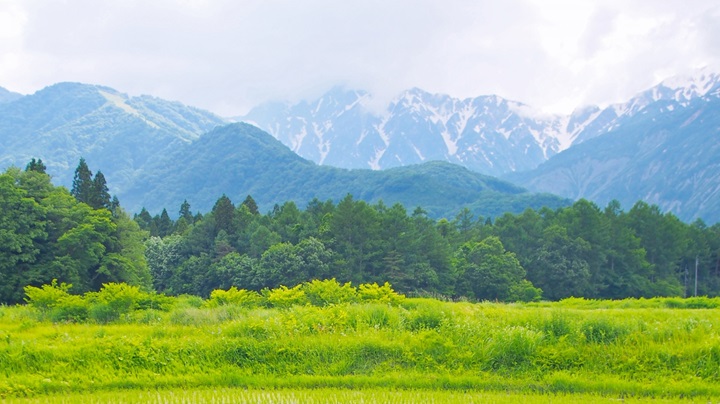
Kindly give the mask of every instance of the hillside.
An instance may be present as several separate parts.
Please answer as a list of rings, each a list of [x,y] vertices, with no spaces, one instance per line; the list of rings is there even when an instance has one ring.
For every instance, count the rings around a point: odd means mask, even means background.
[[[14,101],[22,97],[22,95],[18,93],[12,92],[2,87],[0,87],[0,104]]]
[[[686,222],[701,218],[710,224],[720,222],[720,126],[720,92],[715,90],[702,97],[690,99],[661,98],[648,103],[641,112],[626,120],[622,126],[573,147],[557,155],[536,169],[528,172],[509,175],[504,178],[540,192],[548,192],[574,199],[588,198],[602,205],[616,198],[626,209],[640,199],[673,213]]]
[[[198,138],[202,134],[223,123],[222,119],[208,112],[148,96],[131,97],[107,87],[75,83],[60,83],[43,89],[33,94],[0,104],[0,167],[15,165],[23,167],[32,158],[41,158],[57,184],[69,186],[79,158],[84,157],[93,165],[105,173],[114,193],[119,193],[126,187],[136,171],[150,160],[166,153],[172,148]]]
[[[462,167],[442,162],[436,162],[381,171],[342,169],[318,165],[301,158],[268,134],[249,124],[233,124],[215,129],[191,144],[182,146],[170,154],[154,161],[138,173],[133,186],[118,195],[124,205],[134,212],[144,207],[154,213],[164,208],[174,212],[186,198],[197,211],[208,211],[223,193],[239,203],[250,193],[262,210],[267,211],[276,203],[293,200],[302,207],[314,198],[338,201],[349,193],[358,199],[374,202],[382,200],[389,205],[399,202],[411,209],[419,205],[433,217],[454,216],[463,206],[471,206],[476,214],[495,217],[508,210],[519,212],[528,207],[555,207],[567,205],[570,201],[548,195],[535,195],[504,181],[472,172]]]

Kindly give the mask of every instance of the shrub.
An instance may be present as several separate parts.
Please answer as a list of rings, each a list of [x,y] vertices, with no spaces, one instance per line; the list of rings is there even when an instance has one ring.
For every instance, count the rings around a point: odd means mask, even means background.
[[[540,301],[542,296],[542,289],[534,287],[530,281],[524,279],[519,282],[512,285],[510,289],[508,297],[508,301],[512,301],[533,302]]]
[[[129,285],[122,283],[105,283],[99,292],[92,292],[85,295],[87,299],[91,302],[90,313],[91,318],[101,323],[105,323],[117,320],[121,316],[129,313],[137,307],[139,302],[144,299],[146,294],[140,291],[139,287]]]
[[[206,304],[210,307],[215,307],[225,305],[237,305],[251,308],[260,306],[262,302],[262,297],[256,292],[243,289],[237,289],[234,285],[227,290],[215,290],[210,293],[210,298]]]
[[[302,288],[310,303],[316,306],[327,306],[333,304],[349,303],[357,300],[357,291],[349,282],[341,285],[334,278],[329,280],[314,280],[303,284]]]
[[[44,285],[40,288],[27,285],[24,289],[27,296],[25,299],[30,306],[38,309],[52,321],[55,322],[70,321],[75,322],[87,320],[88,314],[88,303],[80,296],[68,294],[68,290],[73,286],[65,283],[58,285],[55,279],[48,285]]]
[[[50,320],[54,322],[81,322],[87,320],[89,312],[88,311],[89,305],[83,298],[77,295],[68,295],[61,300],[50,310],[49,315]]]
[[[400,304],[405,299],[404,295],[399,294],[394,291],[389,283],[385,282],[382,287],[376,283],[360,285],[358,289],[358,296],[361,301],[368,302],[375,302],[386,303],[396,305]]]
[[[288,308],[294,305],[300,305],[308,303],[307,297],[302,289],[302,285],[298,285],[292,288],[288,288],[282,285],[278,288],[270,290],[267,289],[263,290],[263,295],[266,297],[267,301],[271,306],[281,308]]]
[[[68,290],[73,286],[71,284],[61,283],[59,286],[56,279],[53,279],[51,285],[44,285],[40,288],[32,286],[26,286],[24,289],[26,296],[25,301],[30,305],[44,312],[48,311],[57,305],[69,296]]]

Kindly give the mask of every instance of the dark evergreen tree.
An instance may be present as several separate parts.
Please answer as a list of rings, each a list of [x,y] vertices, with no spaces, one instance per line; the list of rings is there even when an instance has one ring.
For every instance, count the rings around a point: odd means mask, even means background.
[[[134,219],[142,230],[148,231],[150,230],[153,219],[149,212],[143,207],[140,213],[134,215]]]
[[[118,212],[118,208],[120,207],[119,198],[118,200],[117,196],[113,196],[111,201],[110,202],[109,210],[113,213],[114,216],[117,216]]]
[[[75,197],[80,202],[87,203],[89,204],[92,199],[94,184],[92,174],[84,158],[81,157],[78,165],[75,171],[71,192],[71,195]]]
[[[174,223],[170,218],[168,213],[164,208],[160,215],[155,217],[153,220],[157,232],[157,236],[162,237],[168,236],[168,235],[172,234],[173,230]]]
[[[251,195],[247,195],[246,199],[243,201],[242,205],[248,206],[247,207],[252,214],[256,215],[260,214],[259,213],[258,207],[255,201],[252,197]]]
[[[224,230],[229,235],[234,235],[235,233],[234,218],[235,208],[230,198],[223,194],[216,202],[213,208],[212,213],[215,220],[216,228],[216,235],[220,230]]]
[[[184,200],[184,201],[181,205],[179,212],[180,218],[184,218],[187,223],[188,224],[192,224],[194,219],[194,218],[190,210],[190,205],[187,200]]]
[[[36,160],[33,157],[26,167],[25,171],[33,171],[38,172],[44,174],[46,174],[46,168],[47,168],[43,163],[41,159]]]
[[[93,179],[92,183],[90,199],[87,203],[95,209],[99,209],[103,208],[110,209],[111,205],[111,199],[105,178],[102,172],[98,171]]]

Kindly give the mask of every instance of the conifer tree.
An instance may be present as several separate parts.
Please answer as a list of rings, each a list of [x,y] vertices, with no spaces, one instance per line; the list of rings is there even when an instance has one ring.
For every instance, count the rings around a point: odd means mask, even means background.
[[[251,195],[247,195],[246,199],[243,201],[242,205],[245,205],[248,209],[253,215],[258,215],[259,213],[258,207]]]
[[[101,171],[98,171],[95,176],[92,182],[92,190],[90,198],[89,205],[96,209],[106,208],[109,209],[111,205],[111,199],[105,178]]]
[[[113,216],[117,216],[120,205],[120,204],[119,200],[115,194],[110,202],[109,209],[113,214]]]
[[[216,226],[216,232],[223,230],[230,235],[234,235],[235,231],[233,222],[234,218],[235,208],[231,200],[224,193],[217,201],[212,210]]]
[[[190,210],[190,205],[187,200],[184,200],[184,201],[181,206],[179,212],[180,218],[184,218],[188,224],[192,224],[194,219],[192,214]]]
[[[168,235],[172,234],[173,228],[173,222],[170,218],[168,213],[166,209],[163,209],[160,215],[154,218],[154,222],[156,223],[157,231],[157,235],[160,237],[164,237]]]
[[[25,171],[33,171],[38,172],[44,174],[46,174],[46,168],[47,168],[43,163],[41,159],[36,160],[33,157],[26,167]]]
[[[75,197],[80,202],[88,203],[92,200],[91,196],[93,192],[93,181],[92,174],[84,158],[81,157],[78,165],[75,171],[71,192],[71,195]]]
[[[149,212],[148,212],[144,206],[139,214],[135,214],[134,219],[138,224],[141,229],[144,230],[149,231],[152,223],[153,219]]]

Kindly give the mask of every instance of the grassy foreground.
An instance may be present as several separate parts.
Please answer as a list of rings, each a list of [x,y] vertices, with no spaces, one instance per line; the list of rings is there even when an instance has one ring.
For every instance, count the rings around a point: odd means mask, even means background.
[[[89,403],[96,397],[103,402],[154,402],[181,402],[180,395],[203,394],[213,398],[201,401],[228,402],[237,394],[252,394],[250,402],[353,402],[356,393],[367,398],[355,402],[416,402],[414,394],[435,399],[423,402],[456,402],[459,395],[474,402],[527,402],[528,396],[543,402],[563,403],[569,393],[573,402],[625,398],[691,399],[701,403],[720,398],[720,312],[713,299],[691,301],[661,300],[602,302],[574,299],[557,303],[529,304],[453,303],[427,299],[406,299],[401,304],[351,303],[325,306],[297,305],[284,308],[243,307],[236,305],[208,307],[179,302],[166,312],[150,309],[133,311],[112,322],[52,323],[30,306],[0,307],[0,398],[38,397],[45,402],[65,402],[70,396]],[[670,308],[703,306],[707,309]]]
[[[237,389],[220,389],[210,390],[198,389],[193,390],[105,392],[92,394],[75,394],[37,398],[19,398],[6,400],[6,404],[25,404],[98,403],[115,404],[134,403],[161,404],[207,403],[220,404],[244,402],[267,404],[316,403],[320,404],[341,403],[345,404],[358,403],[369,404],[378,403],[389,404],[412,403],[446,404],[466,403],[489,404],[493,403],[516,404],[538,403],[559,404],[612,404],[620,402],[627,404],[638,403],[664,404],[669,403],[707,403],[705,399],[679,399],[619,398],[584,394],[526,394],[495,392],[469,392],[426,390],[416,390],[402,391],[367,389],[363,390],[318,389],[310,390],[274,390],[270,391]]]

